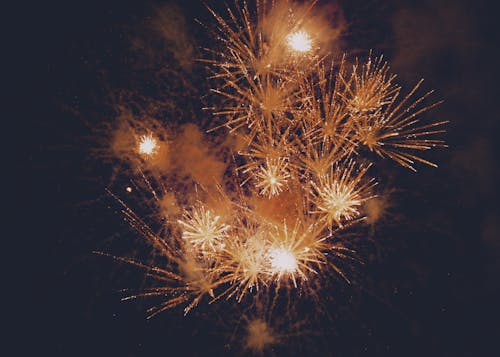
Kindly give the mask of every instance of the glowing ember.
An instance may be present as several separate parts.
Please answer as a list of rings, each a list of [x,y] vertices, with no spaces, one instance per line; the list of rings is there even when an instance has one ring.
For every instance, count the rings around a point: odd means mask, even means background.
[[[304,31],[298,31],[288,35],[287,40],[289,47],[295,51],[300,52],[307,52],[311,50],[312,46],[312,41],[309,35]]]
[[[158,145],[157,140],[151,135],[153,134],[147,134],[149,135],[144,135],[140,137],[138,150],[140,154],[151,156],[156,153],[158,149]]]

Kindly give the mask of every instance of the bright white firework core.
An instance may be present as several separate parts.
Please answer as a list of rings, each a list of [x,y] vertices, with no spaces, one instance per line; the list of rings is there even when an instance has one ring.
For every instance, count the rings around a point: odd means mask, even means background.
[[[151,155],[155,153],[158,148],[157,142],[155,138],[151,135],[153,134],[147,134],[149,135],[144,135],[140,137],[139,144],[139,152],[140,154]]]
[[[287,42],[290,47],[294,50],[298,52],[307,52],[311,50],[312,46],[312,42],[310,36],[304,31],[298,31],[293,33],[292,33],[287,36]]]
[[[297,270],[298,266],[296,258],[293,253],[286,249],[282,248],[273,248],[270,252],[271,265],[273,269],[278,272],[285,272],[292,273]]]

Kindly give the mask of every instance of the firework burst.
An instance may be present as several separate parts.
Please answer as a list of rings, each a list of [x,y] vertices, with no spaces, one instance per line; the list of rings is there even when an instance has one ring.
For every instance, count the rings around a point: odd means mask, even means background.
[[[279,284],[284,280],[291,280],[294,287],[297,287],[297,279],[307,280],[308,275],[311,273],[317,274],[315,267],[321,266],[326,260],[324,253],[327,251],[326,238],[321,238],[321,229],[318,229],[315,222],[309,225],[298,218],[290,230],[285,220],[282,225],[274,227],[270,234],[271,246],[269,254],[270,256],[273,275],[276,275],[276,280]]]
[[[221,217],[216,215],[211,210],[207,210],[204,206],[194,209],[191,213],[189,212],[185,213],[183,220],[179,220],[178,223],[183,227],[182,238],[189,242],[195,249],[202,252],[209,251],[214,251],[223,247],[224,238],[227,237],[227,232],[230,226],[219,222]]]
[[[355,161],[351,161],[344,167],[334,167],[326,174],[319,177],[318,183],[312,182],[311,183],[313,189],[315,210],[310,213],[320,215],[320,221],[322,221],[329,227],[335,225],[342,227],[343,222],[349,222],[359,217],[359,209],[363,202],[371,198],[370,190],[373,186],[373,178],[365,182],[361,182],[369,167],[361,167],[356,174],[354,173]]]
[[[267,159],[265,165],[260,167],[258,172],[255,175],[257,181],[255,185],[261,195],[266,195],[270,197],[277,195],[286,188],[287,183],[290,176],[288,169],[288,162],[282,158],[275,160],[271,160]]]
[[[354,229],[363,218],[364,211],[379,212],[373,207],[376,179],[369,176],[369,168],[377,163],[362,155],[370,150],[383,159],[387,157],[414,171],[415,162],[436,166],[413,152],[445,146],[444,142],[434,136],[445,131],[440,127],[446,122],[422,123],[422,115],[440,103],[425,104],[430,92],[417,99],[412,99],[421,85],[421,81],[404,97],[386,61],[371,56],[365,61],[357,59],[347,65],[346,55],[338,63],[318,53],[323,34],[310,18],[315,1],[306,6],[299,6],[290,2],[258,1],[254,9],[245,2],[227,10],[227,19],[210,9],[216,24],[208,29],[222,45],[221,49],[207,49],[212,58],[203,60],[211,68],[216,98],[210,109],[215,118],[208,133],[235,139],[239,143],[211,147],[210,152],[202,143],[205,137],[191,124],[172,130],[169,141],[156,124],[126,125],[126,140],[117,140],[115,155],[130,165],[139,167],[144,188],[152,192],[158,211],[146,220],[114,194],[127,221],[151,246],[164,263],[150,265],[126,258],[115,258],[145,271],[157,284],[141,292],[128,295],[125,299],[154,296],[166,299],[149,310],[150,317],[182,304],[186,314],[203,301],[244,303],[253,301],[263,294],[273,295],[273,307],[282,291],[286,291],[289,299],[300,298],[290,292],[298,290],[309,292],[309,282],[328,278],[329,271],[349,282],[349,277],[334,261],[338,258],[354,261],[355,251],[345,247],[339,234],[340,230]],[[257,320],[248,327],[250,336],[265,335],[258,344],[249,337],[249,344],[259,350],[275,341],[266,326]],[[154,176],[162,190],[157,190],[148,175],[156,168],[163,168]],[[370,213],[370,225],[377,215]]]

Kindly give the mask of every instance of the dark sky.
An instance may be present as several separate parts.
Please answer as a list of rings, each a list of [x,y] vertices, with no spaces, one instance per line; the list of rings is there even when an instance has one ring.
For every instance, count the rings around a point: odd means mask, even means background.
[[[34,9],[27,18],[34,67],[42,69],[42,88],[34,92],[35,105],[29,108],[30,117],[24,124],[32,145],[27,145],[28,173],[21,181],[29,212],[20,216],[19,231],[27,236],[22,242],[22,259],[33,262],[28,294],[22,298],[28,322],[19,325],[24,336],[33,335],[26,347],[51,356],[125,356],[230,355],[241,352],[231,333],[231,321],[221,321],[225,307],[207,308],[183,318],[180,309],[146,322],[143,303],[120,303],[118,289],[142,282],[137,272],[90,253],[111,246],[127,230],[104,195],[112,170],[91,154],[98,141],[95,126],[115,115],[113,104],[118,94],[140,101],[144,97],[159,101],[174,100],[177,105],[161,108],[170,119],[189,113],[189,121],[203,116],[199,99],[207,88],[202,66],[189,60],[199,54],[197,47],[210,39],[194,19],[209,19],[202,4],[194,1],[172,2],[92,2],[50,4]],[[396,169],[391,175],[392,185],[400,189],[395,200],[398,223],[389,223],[370,246],[361,248],[368,262],[358,271],[361,285],[326,291],[333,299],[330,318],[310,324],[307,335],[274,348],[275,355],[392,356],[486,356],[498,354],[500,283],[500,212],[497,186],[499,169],[498,57],[497,11],[493,1],[363,1],[340,1],[347,27],[342,39],[345,47],[365,55],[370,49],[385,55],[402,85],[409,85],[424,76],[426,89],[436,88],[436,97],[446,101],[431,114],[438,120],[450,120],[446,139],[451,148],[431,154],[440,165],[439,169],[423,168],[416,174]],[[173,2],[184,16],[176,19],[178,35],[194,41],[192,48],[179,46],[178,36],[166,37],[154,25],[162,11],[171,11]],[[22,276],[15,284],[24,285]]]

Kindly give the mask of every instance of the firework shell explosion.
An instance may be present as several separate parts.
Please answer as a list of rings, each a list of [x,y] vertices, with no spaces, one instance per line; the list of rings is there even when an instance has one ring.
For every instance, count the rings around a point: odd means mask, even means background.
[[[212,119],[205,135],[193,123],[174,130],[160,119],[121,119],[112,135],[109,152],[129,167],[135,187],[126,187],[129,194],[144,188],[153,200],[154,214],[143,218],[122,198],[109,190],[127,221],[153,249],[157,263],[153,264],[129,258],[98,252],[141,269],[155,282],[152,286],[126,295],[123,300],[151,297],[161,298],[161,302],[148,310],[148,319],[172,308],[181,308],[186,315],[200,304],[251,304],[266,297],[270,305],[276,305],[278,299],[287,299],[291,305],[304,294],[322,297],[318,292],[324,280],[337,276],[347,284],[351,281],[343,266],[358,261],[356,253],[342,233],[368,221],[367,213],[377,200],[377,179],[372,173],[380,160],[390,160],[404,169],[416,170],[417,165],[437,166],[422,155],[424,151],[447,146],[440,138],[444,122],[421,122],[421,115],[440,103],[428,101],[432,91],[417,97],[422,80],[408,91],[401,89],[382,56],[348,60],[348,55],[336,56],[325,49],[333,33],[318,14],[315,1],[302,6],[288,1],[268,2],[260,0],[255,4],[237,3],[220,14],[208,7],[214,22],[205,26],[219,45],[207,49],[203,61],[210,70],[211,104],[206,108]],[[257,319],[249,322],[247,346],[260,351],[278,339],[264,320]],[[216,137],[205,145],[204,135]]]

